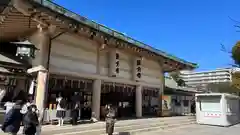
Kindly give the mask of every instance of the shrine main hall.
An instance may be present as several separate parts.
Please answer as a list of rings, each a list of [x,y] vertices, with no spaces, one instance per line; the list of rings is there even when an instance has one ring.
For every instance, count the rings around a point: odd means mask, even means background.
[[[25,83],[21,85],[17,85],[22,89],[29,90],[31,79],[35,82],[34,95],[36,104],[41,111],[43,108],[54,109],[55,107],[56,97],[60,92],[65,98],[69,98],[72,94],[78,92],[81,106],[85,108],[84,117],[90,117],[93,112],[98,120],[104,115],[103,107],[107,104],[111,104],[118,109],[118,117],[143,117],[145,111],[149,110],[153,107],[158,108],[160,113],[162,103],[161,96],[164,92],[164,73],[180,70],[195,69],[197,65],[174,56],[145,44],[123,34],[72,12],[54,3],[47,0],[0,0],[0,45],[4,48],[10,48],[7,52],[18,57],[23,60],[27,61],[30,66],[21,72],[26,72],[27,76],[18,80],[18,84]]]

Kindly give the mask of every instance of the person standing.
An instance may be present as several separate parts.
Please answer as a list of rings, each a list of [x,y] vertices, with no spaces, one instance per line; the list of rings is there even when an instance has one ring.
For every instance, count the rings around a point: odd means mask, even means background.
[[[71,113],[72,123],[73,125],[77,125],[77,122],[80,116],[80,97],[78,93],[76,92],[73,93],[75,94],[71,97],[72,105],[72,109]]]
[[[191,112],[194,116],[196,113],[196,105],[194,100],[191,105]]]
[[[66,110],[67,104],[66,100],[62,97],[61,92],[56,100],[57,102],[57,111],[56,116],[58,119],[58,126],[63,126],[65,115],[66,117]]]
[[[15,105],[10,109],[8,113],[5,115],[4,120],[2,127],[2,131],[7,134],[14,135],[16,135],[20,128],[20,125],[22,121],[22,113],[20,112],[22,107],[24,103],[21,101],[16,101]]]
[[[5,108],[6,108],[5,113],[6,114],[12,109],[15,104],[16,103],[12,102],[9,101],[4,104]]]
[[[28,112],[28,108],[31,104],[32,106],[32,100],[29,98],[25,104],[23,106],[21,112],[22,114],[26,114]]]
[[[26,109],[28,109],[26,113],[23,118],[23,126],[24,124],[23,133],[25,135],[35,135],[36,131],[37,133],[37,128],[39,125],[39,123],[37,113],[38,109],[37,111],[37,106],[35,105],[31,105]]]
[[[116,113],[114,109],[111,105],[108,105],[107,107],[108,111],[106,117],[106,132],[108,135],[112,135],[114,131],[114,126],[116,121],[115,117],[115,113]]]
[[[76,102],[71,112],[72,121],[72,125],[77,125],[78,123],[79,111],[79,107],[77,103]]]

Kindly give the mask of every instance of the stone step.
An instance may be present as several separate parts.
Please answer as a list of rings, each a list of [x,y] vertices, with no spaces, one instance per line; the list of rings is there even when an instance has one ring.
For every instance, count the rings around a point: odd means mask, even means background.
[[[114,135],[138,135],[144,133],[150,133],[155,131],[159,132],[163,131],[170,130],[170,131],[176,129],[180,129],[182,127],[190,127],[188,126],[196,124],[195,122],[191,122],[189,123],[181,123],[168,125],[152,127],[145,128],[139,129],[130,130],[123,132],[115,132]],[[100,134],[103,135],[107,135],[106,133],[104,134]],[[91,135],[93,135],[92,133]],[[96,133],[95,135],[97,135]]]
[[[115,129],[116,132],[130,131],[134,132],[138,131],[137,132],[148,130],[155,130],[161,128],[168,128],[175,125],[180,126],[186,124],[190,124],[195,123],[195,119],[186,119],[180,120],[176,119],[176,120],[155,121],[148,122],[144,123],[134,123],[122,125],[120,124],[116,124]],[[104,134],[105,132],[105,124],[100,127],[90,128],[92,127],[87,128],[83,128],[69,129],[63,130],[47,131],[49,132],[43,131],[41,135],[49,135],[47,134],[56,135],[84,135],[82,134],[95,135]]]
[[[136,119],[128,120],[119,120],[115,125],[115,127],[116,129],[121,128],[118,130],[123,129],[120,131],[124,130],[123,128],[135,127],[135,129],[138,128],[139,125],[144,126],[148,125],[148,127],[150,122],[152,126],[153,125],[159,125],[159,123],[164,124],[162,123],[171,124],[184,122],[188,122],[194,121],[195,123],[196,119],[195,116],[180,116],[176,117],[169,117],[151,118]],[[96,122],[98,123],[82,124],[75,126],[69,125],[65,125],[60,127],[55,125],[44,125],[42,128],[42,134],[49,135],[49,134],[54,135],[52,134],[57,134],[75,131],[89,133],[88,131],[104,131],[105,133],[105,122]],[[22,131],[22,127],[19,132],[21,135]],[[1,130],[0,132],[1,134]]]
[[[160,125],[148,127],[145,127],[139,126],[138,129],[129,127],[128,129],[124,128],[115,128],[115,134],[124,133],[135,134],[144,132],[148,132],[161,129],[168,129],[181,126],[188,125],[192,124],[194,122],[186,123],[181,123],[165,125],[164,124],[160,126]],[[83,131],[79,132],[78,131],[70,132],[62,134],[54,134],[57,135],[86,135],[84,134],[93,135],[105,135],[106,133],[105,134],[105,129],[101,129],[101,130],[94,131],[92,130],[91,132],[87,131]]]
[[[180,117],[175,117],[157,118],[141,119],[127,120],[123,120],[117,121],[116,126],[117,127],[125,126],[138,125],[142,123],[163,122],[177,121],[186,120],[194,120],[195,122],[195,117],[188,117],[182,116]],[[101,128],[105,128],[105,122],[99,122],[97,123],[86,124],[75,126],[68,125],[61,127],[57,127],[56,129],[56,125],[46,126],[43,127],[43,132],[47,131],[64,130],[74,130],[75,128],[80,129],[86,130],[91,129]]]
[[[168,127],[156,129],[142,131],[138,132],[140,131],[136,132],[132,131],[124,134],[125,133],[114,133],[114,135],[130,135],[128,134],[133,135],[145,135],[147,134],[152,135],[156,135],[163,134],[167,132],[171,132],[171,133],[175,132],[179,132],[179,130],[183,129],[190,128],[194,127],[196,124],[194,121],[193,123],[185,124],[178,125],[176,124],[177,125],[172,125]]]
[[[184,122],[180,123],[176,123],[168,124],[164,124],[160,125],[162,124],[152,126],[144,127],[136,129],[130,129],[132,128],[125,130],[121,131],[115,130],[116,132],[113,134],[117,134],[117,135],[121,133],[125,133],[124,132],[129,134],[132,135],[133,135],[144,132],[149,132],[157,130],[167,130],[178,127],[189,125],[195,124],[195,122]],[[93,135],[99,135],[97,134],[90,134]],[[103,135],[108,135],[106,134],[100,134]]]

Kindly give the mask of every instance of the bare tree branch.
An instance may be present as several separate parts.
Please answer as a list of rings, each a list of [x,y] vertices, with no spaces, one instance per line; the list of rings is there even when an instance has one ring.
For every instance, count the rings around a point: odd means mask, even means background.
[[[234,27],[240,28],[240,26],[238,25],[234,25]]]
[[[225,45],[221,44],[219,45],[221,45],[221,49],[220,50],[226,53],[231,54],[231,50],[230,52],[228,49],[226,49]]]
[[[240,21],[238,21],[234,19],[229,16],[228,17],[228,18],[236,23],[239,23],[240,25]]]
[[[233,67],[238,67],[239,69],[239,65],[235,64],[228,64]]]

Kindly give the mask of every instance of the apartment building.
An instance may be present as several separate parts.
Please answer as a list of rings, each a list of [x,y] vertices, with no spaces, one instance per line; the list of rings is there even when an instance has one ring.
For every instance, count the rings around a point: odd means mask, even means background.
[[[219,91],[220,87],[222,89],[230,89],[230,87],[229,86],[232,81],[232,72],[239,71],[240,71],[240,68],[223,68],[219,69],[206,71],[195,72],[191,71],[181,71],[181,77],[185,82],[188,86],[194,86],[199,88],[200,89],[214,89],[218,91]]]
[[[180,75],[187,85],[194,85],[205,84],[216,83],[220,83],[231,82],[231,73],[235,70],[240,70],[237,68],[221,68],[223,69],[219,69],[207,71],[194,72],[190,71],[181,71],[181,75]]]

